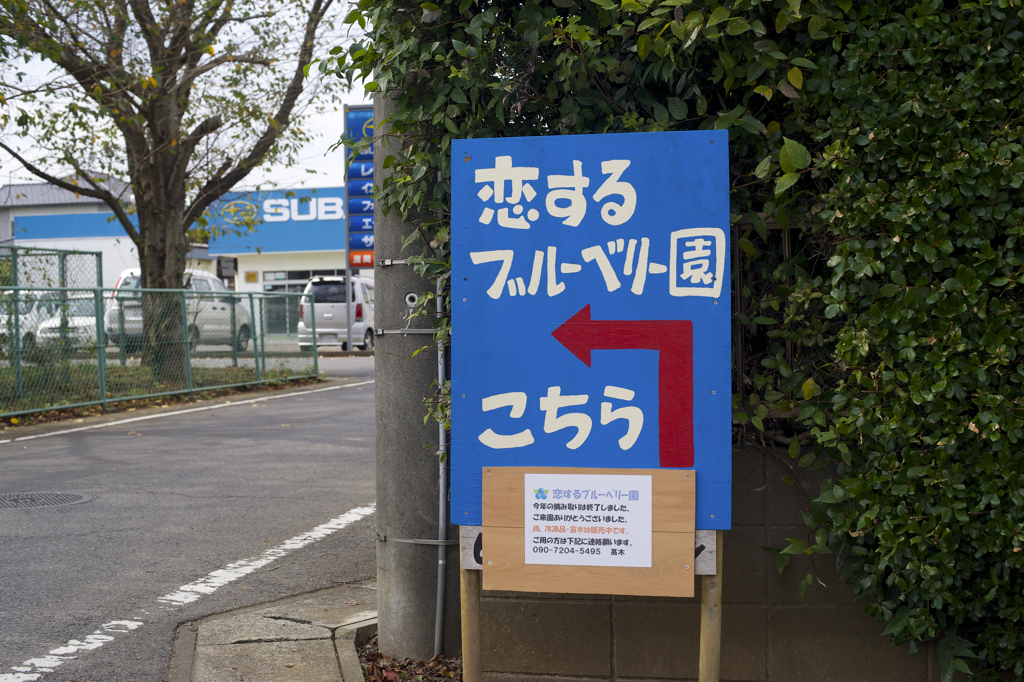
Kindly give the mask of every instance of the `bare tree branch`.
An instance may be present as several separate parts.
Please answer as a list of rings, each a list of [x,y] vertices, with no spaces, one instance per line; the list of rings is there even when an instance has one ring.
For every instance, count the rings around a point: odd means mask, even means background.
[[[273,63],[272,60],[248,56],[238,56],[227,54],[206,62],[181,75],[181,84],[186,85],[201,75],[206,73],[218,67],[228,63],[245,64],[251,64],[263,66],[269,66]]]
[[[290,117],[302,88],[305,77],[305,67],[311,62],[315,35],[320,22],[333,3],[333,0],[315,0],[307,21],[296,69],[278,111],[248,155],[231,171],[221,177],[211,178],[201,190],[185,212],[185,217],[189,224],[197,220],[211,203],[248,175],[255,168],[259,165],[290,121]]]

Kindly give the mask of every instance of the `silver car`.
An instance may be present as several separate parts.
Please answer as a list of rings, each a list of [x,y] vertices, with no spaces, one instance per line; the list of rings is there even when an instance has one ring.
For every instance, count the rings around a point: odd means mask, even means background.
[[[189,322],[189,335],[190,345],[234,345],[239,352],[246,350],[252,335],[251,317],[247,306],[215,276],[208,272],[190,269],[185,271],[185,289],[200,293],[188,295],[187,311]],[[143,320],[141,300],[141,280],[139,268],[133,268],[124,271],[120,277],[106,310],[104,322],[108,338],[112,344],[118,345],[122,343],[131,351],[141,347],[143,336]]]
[[[315,324],[317,346],[339,346],[346,351],[348,335],[346,324],[348,309],[345,298],[346,280],[344,276],[313,277],[307,284],[303,293],[307,296],[312,296],[316,316],[313,320],[305,300],[300,306],[298,326],[299,351],[311,350],[313,328]],[[367,350],[373,349],[374,343],[373,325],[374,321],[374,284],[372,279],[353,276],[351,296],[351,332],[352,344]]]
[[[30,349],[36,345],[37,337],[37,330],[40,324],[48,320],[57,312],[58,294],[50,292],[32,295],[23,292],[18,303],[18,330],[21,337],[21,348]],[[5,291],[0,294],[0,348],[8,345],[15,331],[14,300],[13,292]]]
[[[54,311],[51,317],[36,328],[36,342],[43,346],[62,344],[70,346],[94,346],[97,340],[97,328],[96,299],[92,296],[72,296],[62,300],[55,301]]]

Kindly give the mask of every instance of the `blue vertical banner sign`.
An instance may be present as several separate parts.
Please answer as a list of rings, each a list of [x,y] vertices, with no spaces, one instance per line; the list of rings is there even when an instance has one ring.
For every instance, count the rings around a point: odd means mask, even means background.
[[[348,264],[349,268],[373,267],[373,233],[374,205],[372,197],[373,189],[373,144],[358,154],[346,167],[346,201],[347,213],[345,242],[348,250]],[[372,105],[345,106],[345,137],[354,141],[373,136],[374,125]]]
[[[696,470],[696,529],[731,528],[731,341],[728,131],[678,132],[460,140],[452,142],[452,458],[451,523],[481,525],[481,467],[678,468]]]

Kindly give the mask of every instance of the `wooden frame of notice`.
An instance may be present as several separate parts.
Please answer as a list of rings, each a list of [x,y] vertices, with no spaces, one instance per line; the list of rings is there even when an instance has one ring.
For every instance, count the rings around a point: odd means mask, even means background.
[[[691,470],[667,469],[603,469],[548,467],[485,467],[482,471],[483,484],[482,509],[483,531],[486,541],[483,564],[483,590],[686,597],[694,597],[695,473]],[[526,564],[524,554],[524,478],[525,474],[577,474],[620,476],[625,474],[650,476],[652,485],[652,546],[650,568],[568,565]]]
[[[644,470],[552,468],[487,467],[483,468],[483,526],[461,526],[461,586],[464,681],[483,682],[480,631],[480,603],[482,589],[549,592],[693,597],[695,574],[702,574],[699,682],[719,682],[721,628],[723,531],[695,531],[695,472],[683,470]],[[526,473],[650,474],[652,478],[652,564],[650,568],[526,565],[524,554],[524,477]],[[698,567],[695,544],[699,542],[703,566]],[[486,529],[487,549],[482,548],[482,534]]]

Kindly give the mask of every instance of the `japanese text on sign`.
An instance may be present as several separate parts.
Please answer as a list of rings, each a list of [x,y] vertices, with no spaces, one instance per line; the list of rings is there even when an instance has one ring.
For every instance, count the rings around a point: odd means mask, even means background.
[[[654,242],[648,237],[621,237],[582,248],[579,252],[559,255],[556,245],[533,251],[528,277],[512,272],[516,253],[511,248],[470,253],[473,264],[501,263],[497,275],[485,292],[491,299],[499,299],[507,291],[509,297],[538,295],[544,283],[544,294],[552,298],[566,291],[567,276],[579,273],[587,263],[598,269],[608,292],[617,291],[623,284],[618,273],[628,281],[631,277],[630,291],[637,296],[644,293],[649,275],[669,275],[666,283],[672,296],[719,296],[722,285],[726,252],[726,236],[722,228],[691,228],[672,232],[667,244]],[[490,226],[497,215],[497,227],[528,230],[541,214],[537,208],[529,208],[538,194],[529,181],[539,181],[540,167],[513,166],[511,156],[499,156],[494,158],[494,167],[475,170],[475,182],[483,185],[476,195],[484,205],[477,221]],[[587,212],[588,202],[584,189],[591,186],[591,178],[583,175],[583,162],[572,160],[573,175],[548,174],[546,181],[549,191],[543,204],[547,214],[572,227],[580,226]],[[595,202],[618,196],[618,202],[609,200],[601,204],[601,218],[607,225],[618,226],[626,224],[636,211],[638,199],[635,187],[624,179],[632,161],[619,159],[601,162],[601,173],[607,176],[591,197]]]
[[[569,449],[577,449],[586,441],[593,427],[593,418],[584,412],[575,411],[559,414],[559,410],[585,405],[589,400],[589,395],[563,395],[559,386],[547,388],[547,395],[539,398],[539,410],[544,413],[543,430],[547,435],[568,428],[575,428],[574,436],[564,445]],[[615,409],[612,402],[600,402],[600,425],[607,425],[618,420],[627,420],[626,433],[617,441],[621,450],[629,450],[639,438],[644,422],[644,414],[639,407],[629,405]],[[491,449],[506,449],[523,447],[533,444],[535,440],[531,428],[511,434],[500,434],[489,428],[478,436],[478,440]],[[525,392],[510,392],[482,398],[482,411],[487,412],[511,407],[510,418],[519,419],[525,414],[529,398]],[[623,388],[608,385],[604,391],[604,397],[625,402],[633,401],[636,392]]]
[[[545,474],[525,474],[525,564],[542,564],[635,567],[651,567],[652,495],[651,477],[643,475]]]

